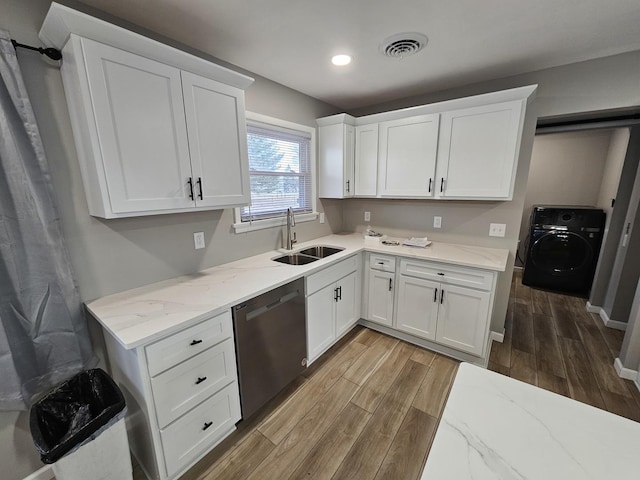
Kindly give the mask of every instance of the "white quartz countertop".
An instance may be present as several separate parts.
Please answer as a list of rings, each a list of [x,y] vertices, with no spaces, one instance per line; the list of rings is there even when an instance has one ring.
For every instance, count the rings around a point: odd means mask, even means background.
[[[310,245],[327,245],[345,248],[342,252],[306,265],[289,265],[275,262],[271,259],[289,251],[275,250],[172,279],[148,285],[97,299],[87,304],[87,309],[118,342],[128,349],[143,345],[179,330],[239,303],[300,277],[308,275],[338,261],[363,250],[371,251],[496,271],[505,271],[509,250],[435,242],[425,248],[390,246],[365,242],[361,233],[351,234],[336,234],[316,239],[296,246],[296,251]]]
[[[582,403],[469,364],[462,364],[458,371],[422,475],[421,480],[456,480],[531,479],[550,480],[625,479],[638,478],[640,474],[640,424]]]

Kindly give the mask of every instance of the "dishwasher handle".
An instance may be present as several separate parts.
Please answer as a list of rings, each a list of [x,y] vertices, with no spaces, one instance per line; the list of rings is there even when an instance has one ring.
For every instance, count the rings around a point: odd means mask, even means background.
[[[299,292],[295,291],[282,296],[277,300],[269,304],[261,306],[251,311],[246,313],[246,319],[247,321],[251,320],[256,317],[261,315],[270,310],[290,301],[299,296]]]

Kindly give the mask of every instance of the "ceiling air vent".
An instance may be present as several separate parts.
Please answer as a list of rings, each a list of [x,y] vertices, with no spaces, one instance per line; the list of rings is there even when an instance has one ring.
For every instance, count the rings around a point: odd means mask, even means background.
[[[403,58],[417,53],[425,47],[428,41],[427,37],[419,33],[401,33],[389,37],[380,45],[380,50],[384,55],[395,58]]]

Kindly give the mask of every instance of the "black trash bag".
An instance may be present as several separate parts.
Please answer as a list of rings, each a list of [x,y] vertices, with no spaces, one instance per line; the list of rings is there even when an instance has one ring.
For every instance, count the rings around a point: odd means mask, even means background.
[[[125,401],[121,391],[115,383],[103,370],[98,368],[82,372],[59,385],[32,406],[30,412],[30,427],[33,440],[43,462],[49,464],[54,463],[88,439],[99,430],[104,427],[125,408]]]

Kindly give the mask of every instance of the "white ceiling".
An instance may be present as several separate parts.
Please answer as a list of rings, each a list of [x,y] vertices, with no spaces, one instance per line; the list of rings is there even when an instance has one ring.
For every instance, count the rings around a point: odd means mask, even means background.
[[[380,103],[398,98],[640,49],[640,0],[271,0],[82,0],[82,2],[346,110]],[[379,46],[386,37],[399,32],[422,32],[430,39],[427,47],[416,55],[402,59],[388,58],[379,53]],[[330,64],[330,57],[337,53],[349,53],[354,59],[348,67],[336,67]]]

